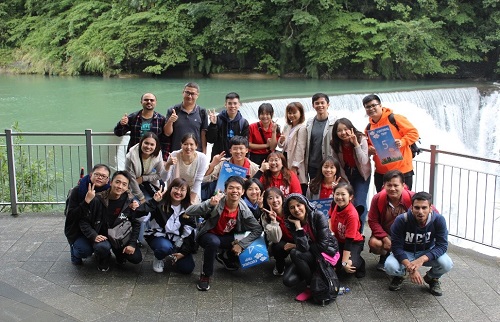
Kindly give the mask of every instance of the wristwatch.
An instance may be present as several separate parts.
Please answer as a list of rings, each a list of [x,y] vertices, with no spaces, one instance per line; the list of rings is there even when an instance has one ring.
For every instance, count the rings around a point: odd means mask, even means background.
[[[347,262],[342,262],[341,265],[342,263],[342,267],[346,267],[347,266]]]

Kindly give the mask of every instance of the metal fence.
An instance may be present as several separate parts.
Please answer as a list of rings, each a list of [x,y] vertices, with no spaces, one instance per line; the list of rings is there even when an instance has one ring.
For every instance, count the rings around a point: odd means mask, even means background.
[[[68,191],[78,181],[81,169],[87,174],[95,163],[106,163],[114,170],[121,170],[124,166],[126,143],[116,137],[111,133],[98,133],[87,130],[83,133],[16,133],[6,129],[4,134],[0,134],[0,212],[9,211],[16,216],[19,211],[62,211]],[[413,191],[429,191],[434,196],[434,204],[446,218],[450,235],[479,244],[500,249],[500,200],[499,161],[439,150],[437,146],[432,146],[414,160],[415,173]],[[28,140],[46,142],[48,137],[61,142],[52,144],[28,142]]]

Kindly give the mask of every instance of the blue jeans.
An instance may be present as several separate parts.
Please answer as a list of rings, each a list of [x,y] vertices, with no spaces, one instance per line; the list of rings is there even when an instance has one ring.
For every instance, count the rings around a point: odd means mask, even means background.
[[[204,248],[203,261],[203,265],[202,272],[207,276],[212,276],[213,274],[215,257],[219,248],[226,249],[232,249],[232,243],[234,240],[234,234],[229,234],[220,236],[208,232],[199,237],[199,241],[200,247]]]
[[[453,266],[453,263],[450,257],[446,253],[441,256],[433,260],[427,262],[422,265],[431,268],[427,273],[430,278],[439,278],[443,275],[451,270]],[[406,273],[406,268],[403,264],[399,263],[392,253],[386,260],[385,267],[386,273],[391,276],[398,276],[403,277]],[[414,253],[410,252],[405,252],[410,262],[426,254],[429,250],[425,250]]]
[[[176,248],[171,241],[164,237],[156,237],[153,236],[145,238],[149,246],[150,246],[154,253],[155,258],[162,260],[166,257],[176,252]],[[190,274],[194,270],[195,264],[192,254],[187,254],[181,259],[177,261],[173,267],[178,272],[182,274]]]
[[[354,205],[356,206],[360,205],[364,206],[364,212],[360,215],[361,223],[361,231],[363,231],[365,222],[366,224],[368,210],[367,199],[369,188],[371,176],[370,175],[366,181],[357,168],[358,167],[352,168],[346,166],[344,170],[348,179],[354,190]]]
[[[92,244],[85,236],[81,235],[75,241],[71,246],[70,244],[70,250],[72,259],[73,261],[73,257],[77,259],[87,258],[87,257],[91,256],[93,252],[93,248]]]

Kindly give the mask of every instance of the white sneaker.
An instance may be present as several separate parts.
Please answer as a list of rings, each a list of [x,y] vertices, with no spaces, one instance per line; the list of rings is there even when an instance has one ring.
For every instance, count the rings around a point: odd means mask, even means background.
[[[158,273],[162,273],[164,269],[164,261],[156,258],[155,256],[153,259],[153,270]]]

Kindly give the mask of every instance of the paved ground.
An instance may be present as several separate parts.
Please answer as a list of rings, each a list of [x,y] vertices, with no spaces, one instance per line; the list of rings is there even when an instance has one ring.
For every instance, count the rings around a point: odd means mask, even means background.
[[[166,272],[158,274],[151,270],[152,252],[143,248],[146,257],[141,265],[126,264],[123,268],[112,266],[108,273],[97,272],[95,260],[89,259],[80,267],[73,266],[69,260],[69,248],[63,233],[64,216],[34,214],[15,217],[0,214],[0,321],[173,321],[357,321],[500,321],[500,259],[483,256],[457,247],[451,247],[450,255],[456,265],[451,273],[442,278],[443,297],[430,296],[425,287],[416,286],[407,281],[399,292],[390,292],[388,288],[389,278],[384,274],[373,270],[378,257],[364,252],[368,270],[367,276],[360,280],[353,278],[343,283],[352,289],[350,293],[338,297],[336,302],[325,307],[320,307],[310,303],[298,303],[292,299],[299,290],[285,288],[279,279],[272,275],[273,263],[266,263],[258,267],[236,272],[227,272],[217,263],[209,292],[197,292],[195,285],[199,273],[200,253],[197,257],[197,271],[188,277]]]

